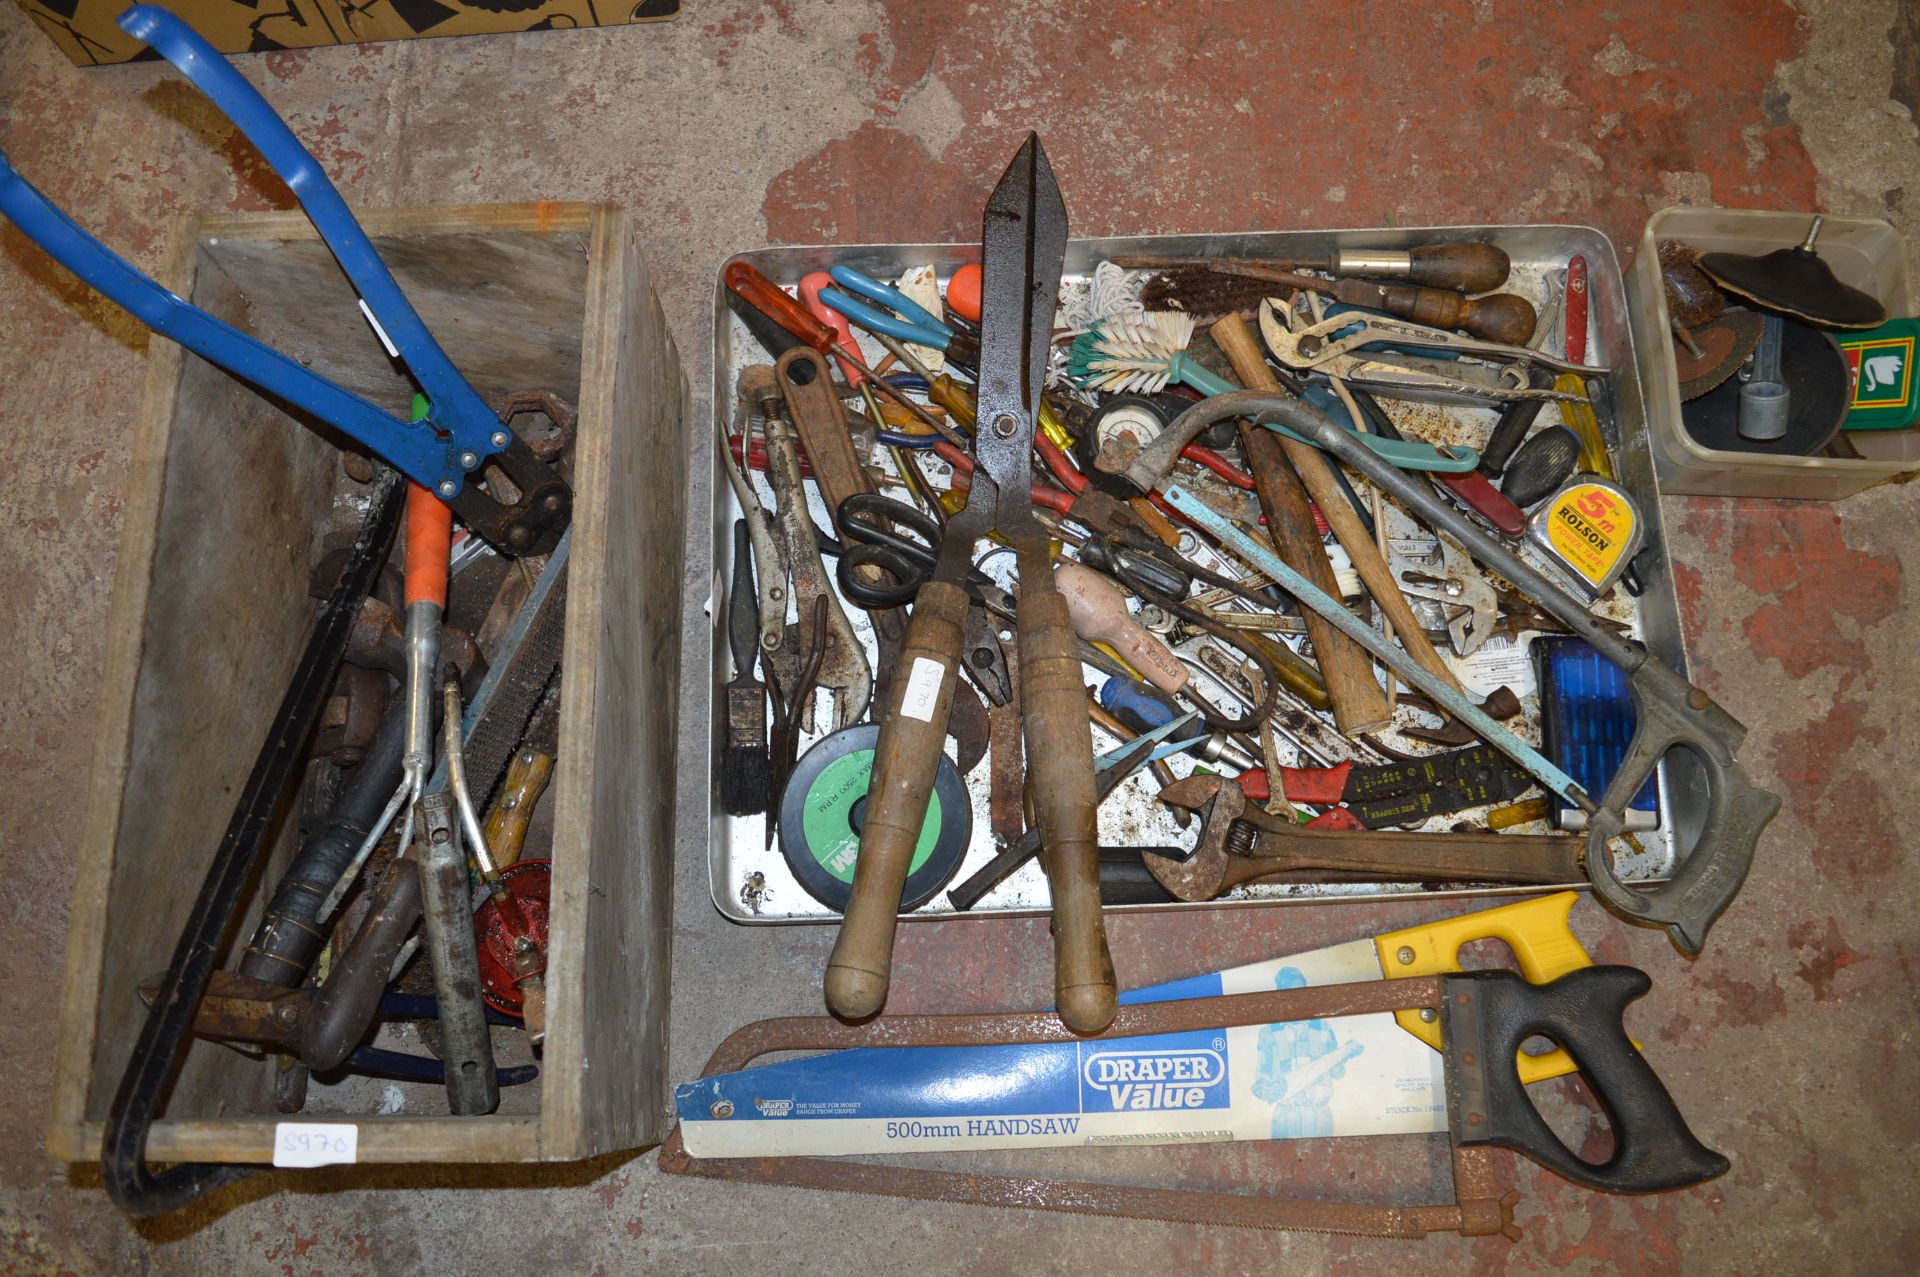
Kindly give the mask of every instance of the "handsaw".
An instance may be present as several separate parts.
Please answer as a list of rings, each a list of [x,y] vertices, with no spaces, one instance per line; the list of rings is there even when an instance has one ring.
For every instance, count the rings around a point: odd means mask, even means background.
[[[1031,133],[988,200],[983,221],[982,315],[973,480],[966,508],[948,523],[933,574],[918,592],[881,726],[852,893],[825,977],[827,1007],[849,1020],[870,1017],[882,1009],[890,981],[892,944],[901,892],[924,816],[950,714],[969,601],[963,582],[975,541],[995,531],[1014,547],[1021,589],[1016,618],[1028,777],[1052,897],[1056,951],[1056,1002],[1062,1022],[1081,1032],[1099,1031],[1115,1016],[1117,993],[1100,910],[1095,781],[1078,648],[1064,599],[1053,585],[1047,535],[1033,514],[1030,496],[1031,452],[1068,229],[1063,200],[1038,136]]]
[[[1519,1193],[1501,1191],[1491,1152],[1508,1148],[1573,1182],[1605,1192],[1640,1194],[1692,1186],[1725,1174],[1730,1162],[1695,1138],[1663,1084],[1623,1030],[1624,1009],[1652,987],[1647,974],[1629,966],[1597,966],[1576,970],[1547,985],[1533,985],[1509,971],[1480,971],[1126,1005],[1096,1041],[1395,1011],[1430,1012],[1442,1028],[1455,1201],[1407,1206],[1072,1181],[805,1157],[692,1158],[677,1126],[662,1147],[658,1165],[667,1173],[948,1202],[1252,1228],[1285,1229],[1417,1238],[1438,1231],[1520,1238],[1513,1216]],[[858,1047],[975,1046],[1085,1042],[1049,1014],[903,1016],[852,1027],[828,1018],[790,1018],[753,1023],[731,1035],[709,1059],[706,1074],[731,1071],[772,1052]],[[1516,1066],[1523,1041],[1538,1032],[1565,1046],[1608,1115],[1616,1138],[1613,1153],[1601,1163],[1582,1158],[1547,1125],[1527,1097]]]

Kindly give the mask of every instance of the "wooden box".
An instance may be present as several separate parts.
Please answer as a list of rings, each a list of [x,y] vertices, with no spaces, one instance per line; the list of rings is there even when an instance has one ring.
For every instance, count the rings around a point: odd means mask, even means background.
[[[481,394],[550,389],[579,406],[558,767],[545,800],[553,814],[549,1032],[538,1082],[504,1092],[500,1115],[456,1119],[426,1090],[396,1115],[307,1118],[356,1121],[360,1161],[499,1162],[574,1159],[658,1142],[665,1117],[675,738],[689,390],[627,216],[610,205],[549,204],[401,210],[367,215],[363,224],[431,329]],[[344,480],[335,444],[224,373],[156,337],[134,447],[68,950],[49,1152],[72,1162],[98,1158],[105,1116],[144,1014],[136,985],[163,970],[312,623],[308,576]],[[178,293],[397,413],[411,393],[358,312],[352,289],[301,213],[206,217],[182,227],[166,281]],[[150,1139],[150,1161],[269,1162],[277,1123],[266,1062],[195,1039]],[[295,838],[283,828],[222,965],[250,931]]]

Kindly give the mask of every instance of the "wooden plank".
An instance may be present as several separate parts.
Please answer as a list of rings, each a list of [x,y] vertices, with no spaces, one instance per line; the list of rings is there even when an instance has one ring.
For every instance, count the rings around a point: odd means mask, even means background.
[[[83,1133],[87,1095],[92,1083],[103,970],[106,957],[106,920],[130,738],[134,685],[138,675],[141,636],[150,588],[168,435],[171,429],[182,351],[171,342],[151,343],[141,406],[135,421],[115,580],[110,600],[93,750],[77,857],[75,892],[70,906],[61,1013],[56,1035],[48,1152],[70,1162],[97,1156],[98,1140]],[[190,219],[174,231],[162,276],[177,292],[190,291],[193,264],[202,233],[199,222]]]
[[[310,1112],[285,1119],[304,1122],[344,1121],[358,1126],[358,1161],[362,1163],[487,1163],[539,1161],[539,1118],[363,1117]],[[277,1119],[255,1118],[223,1121],[161,1122],[153,1126],[149,1146],[150,1158],[157,1162],[195,1161],[270,1164]],[[84,1123],[77,1133],[88,1158],[97,1157],[104,1135],[104,1122]]]
[[[543,1153],[573,1157],[655,1143],[664,1135],[672,878],[681,574],[685,559],[688,387],[626,215],[609,207],[597,219],[593,240],[579,456],[563,697],[562,752],[553,782],[560,799],[550,926],[556,958],[567,965],[550,983],[550,1025]]]

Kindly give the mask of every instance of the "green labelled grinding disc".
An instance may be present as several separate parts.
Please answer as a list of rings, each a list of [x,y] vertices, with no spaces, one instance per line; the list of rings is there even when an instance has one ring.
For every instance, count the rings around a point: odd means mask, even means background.
[[[782,852],[798,883],[816,900],[837,912],[843,912],[850,898],[879,725],[863,722],[821,739],[798,760],[781,799],[779,837]],[[915,911],[941,891],[959,870],[971,840],[972,810],[967,791],[953,762],[943,753],[902,896],[901,913]]]

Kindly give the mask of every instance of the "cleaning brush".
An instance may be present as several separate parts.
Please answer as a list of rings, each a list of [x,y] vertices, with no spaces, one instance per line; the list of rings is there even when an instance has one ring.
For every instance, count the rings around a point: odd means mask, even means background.
[[[721,761],[720,792],[723,811],[731,815],[747,815],[766,811],[771,801],[771,771],[767,741],[765,688],[754,676],[759,620],[748,525],[743,517],[734,525],[734,555],[728,607],[728,637],[736,675],[725,687],[726,733]]]
[[[1074,339],[1069,356],[1068,371],[1084,389],[1118,393],[1152,394],[1164,389],[1169,383],[1184,383],[1208,396],[1231,392],[1239,388],[1203,367],[1185,352],[1195,333],[1195,317],[1175,312],[1163,311],[1105,319]]]

